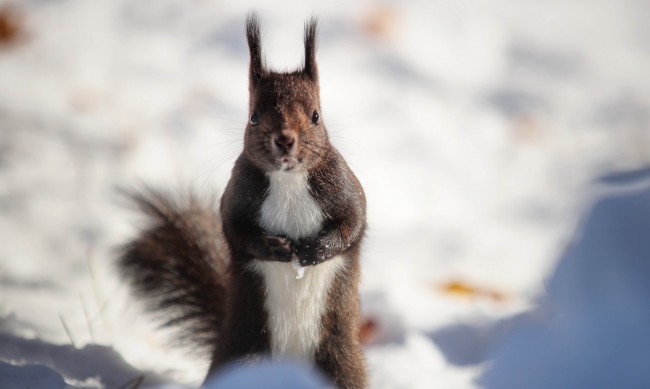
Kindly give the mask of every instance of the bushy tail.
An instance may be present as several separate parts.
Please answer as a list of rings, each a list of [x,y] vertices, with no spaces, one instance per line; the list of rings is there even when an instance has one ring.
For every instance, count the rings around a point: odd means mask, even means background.
[[[221,233],[221,223],[214,203],[202,202],[194,195],[176,196],[149,189],[138,192],[131,192],[127,194],[147,216],[149,225],[139,236],[124,246],[118,261],[118,266],[123,278],[129,282],[137,295],[145,300],[150,310],[160,314],[165,326],[179,327],[182,340],[190,340],[198,346],[208,347],[210,353],[217,343],[219,331],[223,318],[227,295],[227,257]]]

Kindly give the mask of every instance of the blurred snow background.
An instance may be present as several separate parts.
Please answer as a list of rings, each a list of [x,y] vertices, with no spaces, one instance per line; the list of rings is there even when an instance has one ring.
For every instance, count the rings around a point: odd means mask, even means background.
[[[167,337],[131,298],[111,268],[115,246],[133,234],[139,219],[122,204],[114,188],[144,182],[173,187],[191,185],[205,195],[221,193],[239,150],[247,112],[247,51],[243,31],[245,13],[256,8],[262,17],[265,53],[274,68],[292,69],[301,62],[302,22],[314,13],[322,19],[319,50],[323,118],[334,141],[362,181],[369,199],[369,232],[364,256],[361,294],[366,321],[364,335],[373,388],[649,387],[650,356],[648,330],[650,286],[648,235],[650,163],[650,3],[642,0],[452,1],[221,2],[205,0],[113,1],[55,0],[0,1],[0,387],[77,388],[110,388],[158,385],[199,385],[207,365],[205,359],[170,346]],[[291,368],[278,367],[277,375],[290,374]]]

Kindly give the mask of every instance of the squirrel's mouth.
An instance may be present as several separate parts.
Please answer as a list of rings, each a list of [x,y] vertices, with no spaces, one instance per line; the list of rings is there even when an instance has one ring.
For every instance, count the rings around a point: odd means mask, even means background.
[[[278,158],[277,159],[276,167],[277,165],[280,171],[291,171],[295,169],[299,164],[299,162],[300,162],[298,158],[286,156],[283,156]]]

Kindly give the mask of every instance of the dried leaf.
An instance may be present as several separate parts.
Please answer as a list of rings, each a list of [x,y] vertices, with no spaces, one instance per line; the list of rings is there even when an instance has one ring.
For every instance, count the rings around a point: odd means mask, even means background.
[[[536,144],[541,142],[544,138],[545,134],[542,128],[536,119],[536,118],[530,115],[519,115],[513,122],[513,137],[518,143],[531,144]]]
[[[377,335],[378,327],[377,323],[371,318],[365,318],[362,323],[359,329],[359,337],[361,344],[366,345],[373,343],[376,339]]]
[[[505,294],[495,290],[470,285],[464,282],[456,280],[452,280],[439,286],[437,289],[445,294],[473,299],[480,298],[486,298],[495,301],[502,302],[506,300]]]
[[[383,40],[389,40],[393,38],[397,31],[399,16],[395,9],[385,6],[380,6],[369,10],[366,12],[361,24],[365,32],[374,37]]]
[[[0,46],[8,46],[16,43],[24,36],[23,25],[24,20],[22,13],[14,6],[7,5],[0,7]]]

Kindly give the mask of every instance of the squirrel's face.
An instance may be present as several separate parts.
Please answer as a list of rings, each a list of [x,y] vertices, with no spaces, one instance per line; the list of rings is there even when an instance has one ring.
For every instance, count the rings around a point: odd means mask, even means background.
[[[251,14],[247,21],[247,36],[251,57],[249,76],[249,91],[250,95],[249,120],[246,130],[244,144],[244,152],[250,161],[264,171],[305,171],[316,165],[327,153],[330,145],[321,115],[319,94],[318,75],[315,54],[317,27],[315,19],[309,20],[305,27],[305,55],[304,66],[295,72],[281,73],[268,71],[264,66],[261,53],[260,30],[257,15]]]
[[[318,93],[318,84],[301,73],[284,74],[270,73],[251,86],[250,113],[245,135],[245,153],[257,166],[266,171],[282,170],[287,171],[305,171],[316,165],[326,153],[329,143],[321,112]]]

